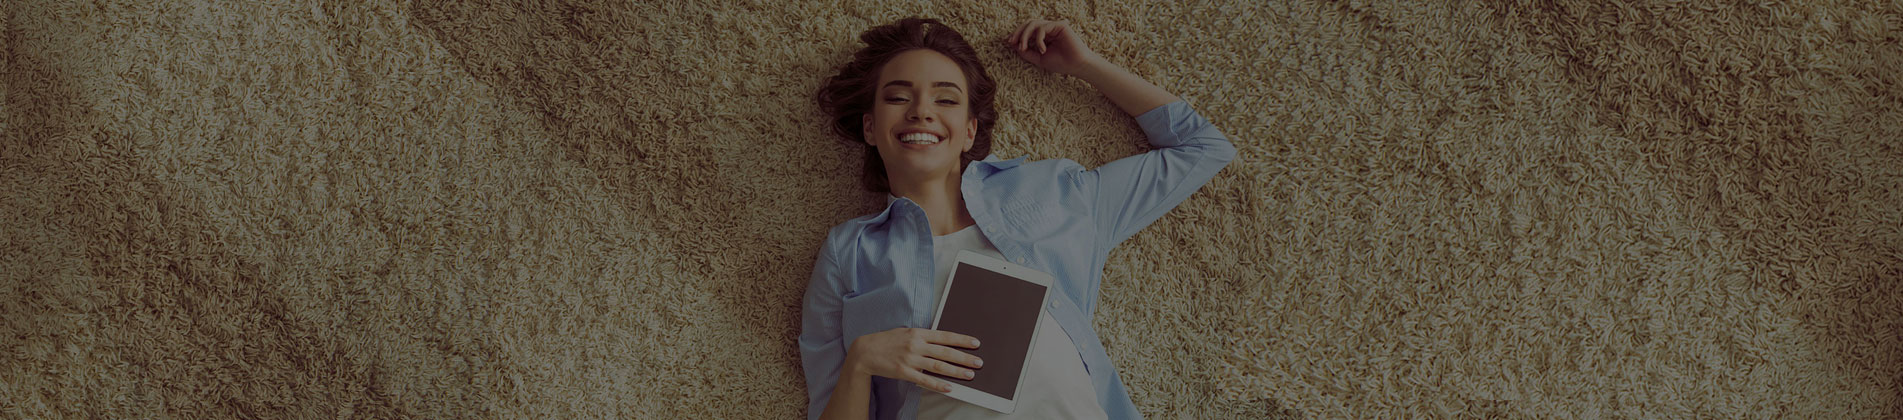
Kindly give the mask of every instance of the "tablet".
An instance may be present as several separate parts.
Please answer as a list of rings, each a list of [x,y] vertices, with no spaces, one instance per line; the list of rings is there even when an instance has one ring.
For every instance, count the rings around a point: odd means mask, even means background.
[[[968,250],[960,252],[937,305],[932,328],[972,336],[981,341],[980,349],[956,349],[978,356],[984,363],[970,380],[929,373],[951,384],[948,396],[1002,413],[1013,412],[1025,369],[1024,365],[1033,349],[1052,279],[1049,274]]]

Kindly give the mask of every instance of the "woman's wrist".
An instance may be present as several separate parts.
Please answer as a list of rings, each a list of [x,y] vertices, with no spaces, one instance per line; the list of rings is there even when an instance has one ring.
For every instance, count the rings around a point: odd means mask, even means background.
[[[1107,79],[1110,73],[1122,69],[1115,64],[1110,62],[1100,55],[1092,52],[1085,59],[1083,63],[1078,70],[1073,76],[1093,85],[1098,85]]]
[[[1099,57],[1093,60],[1094,64],[1085,67],[1088,71],[1080,71],[1080,78],[1088,82],[1113,103],[1132,117],[1139,116],[1148,111],[1181,99],[1129,71]]]
[[[866,375],[866,370],[860,357],[861,351],[857,350],[856,346],[849,346],[841,367],[840,376],[839,380],[843,381],[857,376]]]
[[[868,418],[867,408],[870,403],[870,375],[866,374],[856,351],[851,351],[850,346],[834,384],[832,396],[828,400],[825,410],[819,417],[829,419],[863,419]]]

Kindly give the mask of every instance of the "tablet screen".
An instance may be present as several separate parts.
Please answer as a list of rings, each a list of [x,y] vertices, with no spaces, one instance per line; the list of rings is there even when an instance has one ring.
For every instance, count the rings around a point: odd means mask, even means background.
[[[981,342],[980,348],[975,350],[956,348],[979,357],[985,364],[975,371],[974,379],[968,380],[927,373],[1005,399],[1014,398],[1019,377],[1032,342],[1046,287],[961,262],[955,270],[937,325],[937,329],[973,336]]]

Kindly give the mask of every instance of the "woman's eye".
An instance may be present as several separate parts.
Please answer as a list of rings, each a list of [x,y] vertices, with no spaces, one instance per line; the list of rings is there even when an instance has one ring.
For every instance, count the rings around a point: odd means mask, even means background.
[[[889,103],[900,103],[904,102],[908,100],[907,98],[899,97],[889,97],[884,100]]]
[[[958,103],[957,101],[948,99],[944,99],[937,101],[939,104],[950,105],[957,105]]]

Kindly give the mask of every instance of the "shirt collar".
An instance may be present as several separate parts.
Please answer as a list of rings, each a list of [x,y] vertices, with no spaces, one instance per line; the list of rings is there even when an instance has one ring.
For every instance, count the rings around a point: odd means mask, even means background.
[[[995,154],[988,155],[986,159],[982,161],[974,162],[974,166],[980,164],[997,170],[1008,169],[1019,166],[1026,160],[1028,156],[1021,156],[1008,160],[1001,160],[997,158]]]

